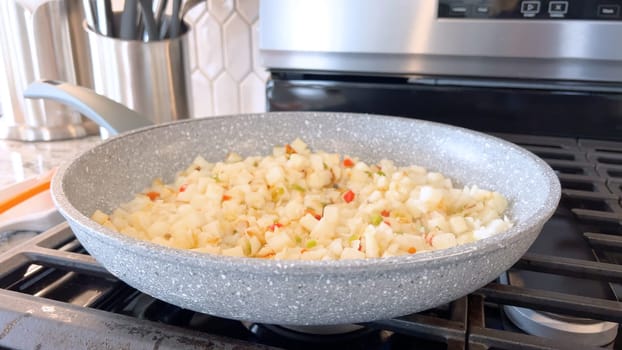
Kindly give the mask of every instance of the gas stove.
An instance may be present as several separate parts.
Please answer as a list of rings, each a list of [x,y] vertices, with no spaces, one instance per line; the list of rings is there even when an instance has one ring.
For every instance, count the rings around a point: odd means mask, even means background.
[[[622,289],[622,51],[617,43],[622,33],[622,17],[618,0],[563,1],[481,0],[393,0],[386,2],[367,0],[261,0],[260,5],[261,29],[261,59],[272,75],[265,90],[268,111],[312,110],[372,113],[431,120],[490,133],[518,144],[542,158],[556,171],[563,188],[561,203],[531,248],[510,270],[479,290],[437,308],[392,319],[335,327],[293,327],[229,320],[181,309],[139,292],[108,273],[82,247],[66,224],[61,224],[0,255],[0,348],[199,348],[260,349],[272,347],[292,349],[581,349],[600,348],[621,349]]]
[[[137,291],[111,275],[84,250],[65,222],[32,238],[0,255],[0,346],[11,348],[157,348],[161,349],[198,348],[261,349],[272,347],[294,349],[414,349],[510,349],[595,348],[602,345],[608,348],[622,349],[622,336],[617,332],[622,319],[622,305],[618,300],[622,279],[621,240],[622,142],[507,134],[495,134],[522,146],[543,158],[557,172],[563,188],[563,197],[557,210],[527,254],[507,273],[474,293],[434,309],[397,318],[341,327],[297,328],[224,319],[179,308]]]

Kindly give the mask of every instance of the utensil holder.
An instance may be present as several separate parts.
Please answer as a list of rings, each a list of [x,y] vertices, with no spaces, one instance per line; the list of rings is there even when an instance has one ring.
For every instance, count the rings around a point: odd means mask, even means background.
[[[190,29],[185,25],[183,34],[175,38],[146,42],[135,40],[126,40],[103,36],[92,30],[85,22],[83,26],[87,34],[90,53],[92,59],[93,81],[94,90],[98,93],[125,105],[129,108],[151,119],[155,124],[188,118],[192,115],[190,99],[191,91],[188,53]],[[103,138],[107,137],[106,130],[99,130]]]

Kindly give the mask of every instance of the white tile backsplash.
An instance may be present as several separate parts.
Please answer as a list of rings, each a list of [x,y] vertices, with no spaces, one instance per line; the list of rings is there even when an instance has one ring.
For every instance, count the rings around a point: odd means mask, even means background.
[[[227,72],[234,78],[236,82],[240,82],[249,74],[252,64],[251,41],[251,34],[249,25],[245,22],[239,14],[235,13],[224,22],[224,37],[223,41],[224,49],[224,61],[227,62]]]
[[[265,84],[269,74],[261,64],[259,57],[259,0],[208,0],[196,6],[184,17],[194,29],[189,50],[192,76],[191,77],[193,93],[193,117],[200,117],[239,113],[262,112],[266,110],[265,99]],[[124,2],[120,0],[113,0],[114,11],[122,11]]]
[[[240,112],[245,113],[250,113],[265,110],[265,97],[264,93],[265,85],[265,80],[258,77],[255,73],[251,73],[240,83]]]
[[[213,84],[214,107],[214,111],[213,115],[219,115],[234,114],[240,112],[239,89],[239,83],[233,79],[229,73],[225,71],[216,78]]]
[[[193,112],[195,117],[208,116],[213,115],[213,94],[212,83],[200,70],[194,72],[191,77],[192,81],[192,90]]]
[[[196,55],[195,62],[197,63],[191,67],[193,73],[197,73],[197,71],[201,71],[206,77],[212,81],[224,71],[224,56],[223,49],[222,32],[220,24],[214,18],[207,13],[194,24],[194,41],[191,46],[195,48],[194,51]]]
[[[208,12],[217,19],[220,23],[224,23],[229,16],[234,12],[234,0],[208,0]]]
[[[236,0],[236,8],[238,12],[247,22],[252,24],[258,19],[259,11],[259,1]]]
[[[195,7],[186,17],[192,26],[194,31],[190,54],[194,57],[190,58],[192,78],[194,117],[200,117],[249,112],[262,112],[266,110],[265,99],[265,83],[269,74],[261,65],[259,57],[259,0],[207,0],[207,4]]]

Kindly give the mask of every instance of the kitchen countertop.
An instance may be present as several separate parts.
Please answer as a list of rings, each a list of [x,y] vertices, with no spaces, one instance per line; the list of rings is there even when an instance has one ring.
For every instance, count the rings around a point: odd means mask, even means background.
[[[0,188],[29,178],[45,172],[53,167],[58,166],[73,159],[79,153],[101,142],[100,136],[90,136],[81,139],[41,142],[28,142],[5,140],[0,140]]]

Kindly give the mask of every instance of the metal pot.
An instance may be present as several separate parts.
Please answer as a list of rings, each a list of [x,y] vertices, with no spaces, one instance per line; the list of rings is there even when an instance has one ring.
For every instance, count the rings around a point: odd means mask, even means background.
[[[85,248],[114,275],[139,290],[180,307],[227,318],[278,324],[301,325],[318,325],[362,322],[404,315],[434,307],[467,294],[493,280],[510,267],[525,253],[557,206],[560,196],[560,185],[553,170],[539,158],[518,146],[481,133],[431,122],[387,116],[338,113],[301,112],[297,113],[266,113],[188,120],[141,128],[113,138],[83,153],[60,169],[53,180],[52,191],[57,206]],[[140,241],[104,228],[89,218],[96,209],[107,211],[132,198],[158,176],[169,182],[199,154],[211,161],[221,160],[232,149],[243,155],[267,154],[274,145],[288,142],[300,136],[312,148],[344,153],[372,162],[385,158],[391,159],[402,165],[417,164],[443,173],[463,185],[476,185],[501,192],[510,200],[509,215],[516,225],[508,231],[476,242],[447,249],[397,257],[338,261],[284,261],[218,256],[168,248],[144,241]],[[117,131],[151,124],[146,119],[85,89],[58,83],[36,83],[27,92],[27,96],[51,98],[70,104],[86,115]]]

